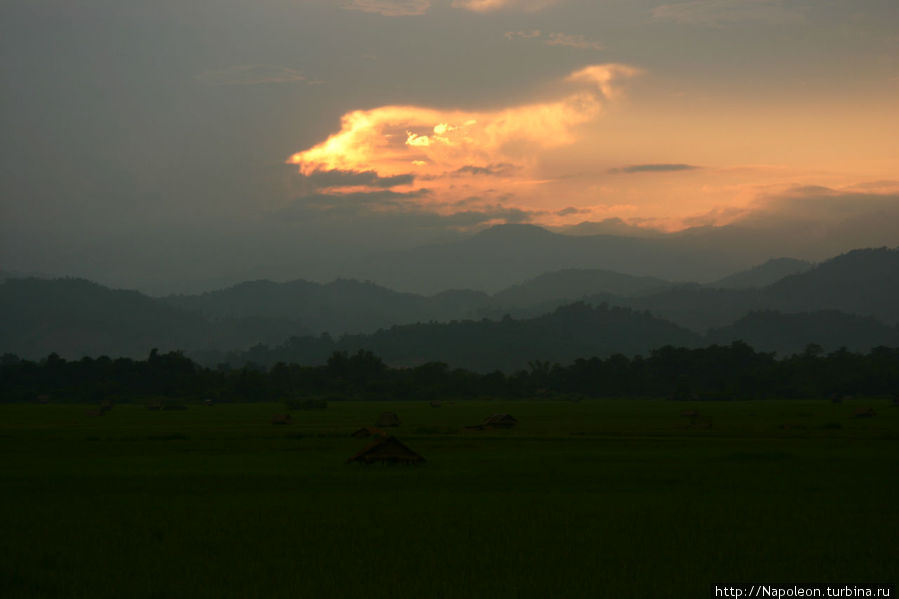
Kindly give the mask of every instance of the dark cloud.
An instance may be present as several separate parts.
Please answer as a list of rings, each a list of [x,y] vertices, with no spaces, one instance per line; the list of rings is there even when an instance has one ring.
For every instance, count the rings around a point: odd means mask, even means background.
[[[693,170],[699,169],[702,167],[686,164],[669,164],[663,163],[661,164],[648,164],[630,165],[618,168],[611,169],[607,172],[618,174],[650,173],[655,172],[671,172]]]
[[[566,216],[574,214],[585,214],[590,213],[590,210],[584,209],[580,209],[573,207],[567,207],[554,213],[559,216]]]
[[[471,165],[466,165],[452,172],[455,174],[482,175],[493,176],[497,176],[509,173],[514,167],[513,165],[506,163],[500,163],[483,167]]]
[[[423,189],[402,193],[386,189],[371,192],[329,193],[311,193],[297,197],[287,209],[278,212],[278,216],[301,215],[308,215],[313,212],[326,213],[355,214],[362,210],[375,209],[397,209],[406,206],[410,200],[415,200],[425,196],[429,193],[429,189]]]
[[[616,216],[599,221],[587,221],[574,225],[554,228],[555,231],[571,235],[614,235],[646,238],[664,236],[663,232],[652,228],[652,223],[641,223],[641,219],[637,218],[627,222]]]
[[[402,193],[386,189],[369,192],[337,193],[312,193],[298,197],[290,206],[275,213],[274,218],[305,221],[326,219],[332,222],[354,222],[391,221],[395,227],[400,225],[431,228],[458,229],[470,229],[483,224],[508,223],[517,224],[531,222],[534,217],[544,213],[518,209],[499,204],[458,209],[459,203],[438,206],[422,205],[418,200],[427,196],[431,190],[423,189]],[[450,214],[440,214],[440,208],[455,208]]]
[[[438,217],[441,224],[452,227],[470,227],[490,222],[500,221],[507,224],[519,224],[531,222],[536,213],[515,208],[510,208],[502,206],[497,206],[479,210],[469,210],[457,212],[449,215],[433,215]]]
[[[330,170],[328,171],[315,171],[309,175],[303,176],[304,180],[312,185],[314,189],[337,187],[360,186],[382,188],[388,188],[400,185],[408,185],[413,183],[415,177],[411,174],[405,174],[388,177],[380,177],[377,172],[372,171]]]
[[[781,219],[791,219],[814,220],[826,223],[835,223],[858,219],[870,220],[872,225],[876,227],[876,221],[880,219],[882,225],[886,222],[897,225],[895,230],[899,230],[899,186],[886,187],[884,182],[878,182],[869,185],[878,192],[863,191],[868,185],[862,184],[846,189],[836,189],[820,186],[802,186],[792,188],[780,193],[763,196],[758,202],[756,208],[745,217],[744,221],[750,223]]]

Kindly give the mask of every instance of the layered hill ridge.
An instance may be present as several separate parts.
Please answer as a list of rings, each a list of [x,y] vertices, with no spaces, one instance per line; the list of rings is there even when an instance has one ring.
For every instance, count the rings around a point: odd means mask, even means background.
[[[769,260],[764,263],[746,270],[738,272],[708,284],[707,286],[716,288],[737,289],[759,288],[770,285],[790,275],[802,274],[815,266],[811,262],[789,258],[777,258]]]
[[[648,312],[676,327],[723,343],[727,337],[753,339],[752,322],[760,325],[756,332],[766,331],[758,347],[784,352],[812,343],[861,348],[890,342],[892,326],[899,321],[899,250],[883,248],[852,251],[761,288],[725,289],[594,269],[566,269],[541,275],[491,295],[473,290],[451,290],[428,296],[398,292],[371,283],[342,279],[330,283],[253,281],[205,294],[153,298],[134,291],[113,290],[84,280],[8,279],[0,284],[0,351],[38,359],[54,351],[69,357],[104,354],[143,357],[150,348],[229,351],[261,344],[276,346],[291,336],[317,336],[325,332],[338,336],[370,334],[396,326],[466,320],[487,328],[485,321],[533,320],[575,301],[623,307],[638,313]],[[613,341],[625,352],[633,341],[623,329]],[[776,318],[759,321],[760,315],[774,311],[795,323],[779,325]],[[832,335],[812,335],[816,326],[839,332]],[[779,340],[774,329],[790,329],[794,332]],[[834,312],[868,318],[857,321],[835,316]],[[671,340],[663,343],[678,343],[684,339],[669,330]],[[420,346],[426,342],[413,336],[407,342]],[[434,329],[436,347],[442,330]],[[514,234],[531,234],[518,228]]]

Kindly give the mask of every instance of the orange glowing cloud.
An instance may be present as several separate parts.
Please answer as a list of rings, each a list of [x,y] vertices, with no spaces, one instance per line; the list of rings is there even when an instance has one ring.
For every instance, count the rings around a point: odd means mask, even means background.
[[[452,7],[461,8],[477,12],[487,12],[507,8],[515,8],[531,12],[543,9],[557,3],[559,0],[453,0]]]
[[[318,145],[294,154],[288,162],[297,165],[300,173],[307,177],[329,171],[372,172],[382,179],[412,174],[416,180],[426,181],[430,192],[427,199],[417,197],[415,201],[445,207],[462,198],[474,196],[493,203],[512,196],[519,200],[525,199],[542,183],[535,168],[544,152],[578,141],[581,126],[597,118],[607,102],[620,96],[619,82],[639,73],[638,69],[621,64],[606,64],[586,67],[571,74],[560,83],[560,96],[553,100],[489,111],[443,110],[416,106],[394,105],[350,112],[342,117],[340,130]],[[398,186],[402,190],[413,189],[409,181]]]

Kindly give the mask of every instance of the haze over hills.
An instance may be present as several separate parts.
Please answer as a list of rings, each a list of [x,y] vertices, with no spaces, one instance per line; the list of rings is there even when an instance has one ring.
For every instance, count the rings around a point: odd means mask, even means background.
[[[814,266],[811,262],[789,258],[776,258],[759,265],[712,282],[707,284],[708,287],[735,289],[758,288],[772,284],[785,277],[796,274],[800,274],[809,270]]]
[[[456,241],[419,247],[410,250],[376,253],[346,269],[354,278],[368,279],[390,288],[427,294],[450,288],[469,288],[495,293],[507,287],[549,272],[566,269],[598,269],[675,281],[710,283],[770,260],[774,256],[788,256],[817,261],[833,256],[833,240],[844,240],[842,247],[863,247],[862,243],[847,244],[863,237],[857,230],[822,230],[818,236],[799,235],[788,225],[772,228],[734,225],[688,229],[677,233],[643,236],[608,234],[575,235],[556,233],[537,226],[509,224],[493,227]],[[754,286],[769,284],[781,273],[793,274],[791,263],[775,263],[763,266],[753,275],[746,274]]]
[[[654,277],[638,277],[594,269],[568,269],[546,274],[508,288],[492,296],[471,290],[446,291],[430,296],[396,292],[368,282],[338,280],[326,285],[304,281],[281,283],[254,281],[199,295],[152,298],[133,291],[112,290],[83,280],[10,279],[0,284],[0,308],[5,317],[0,328],[0,350],[36,359],[55,351],[68,357],[103,354],[142,357],[150,348],[225,351],[246,348],[256,344],[278,345],[291,336],[365,334],[403,324],[491,319],[501,321],[507,315],[530,321],[578,300],[594,305],[607,304],[650,313],[656,318],[703,335],[712,328],[709,339],[722,340],[729,336],[753,338],[751,322],[761,322],[759,331],[776,329],[778,320],[744,320],[750,312],[778,311],[784,314],[822,312],[803,324],[796,319],[789,340],[777,340],[773,333],[762,335],[778,352],[814,343],[862,346],[890,338],[891,333],[877,328],[899,323],[899,251],[884,248],[852,251],[762,288],[722,289],[693,284],[676,284]],[[815,341],[814,326],[833,328],[834,334]],[[840,319],[831,312],[875,318],[882,322]],[[638,340],[616,339],[622,350]],[[422,340],[410,337],[409,342],[418,345]]]
[[[711,253],[701,245],[672,236],[644,238],[610,235],[606,234],[581,236],[557,234],[533,225],[502,225],[487,229],[461,241],[375,255],[356,267],[365,277],[392,288],[424,293],[433,293],[446,288],[472,288],[494,293],[512,285],[548,272],[566,269],[599,269],[635,275],[681,280],[710,280],[751,265],[755,261],[734,255],[725,248]]]
[[[9,279],[0,284],[0,353],[10,353],[29,358],[42,358],[54,352],[69,358],[104,355],[110,356],[145,357],[151,348],[156,347],[163,351],[183,349],[212,348],[229,349],[261,342],[276,343],[291,334],[305,334],[309,331],[292,320],[268,318],[261,316],[212,320],[134,291],[109,289],[95,283],[79,279]]]
[[[618,353],[634,355],[665,345],[692,347],[702,342],[699,336],[673,324],[644,313],[607,306],[593,307],[580,303],[559,308],[550,314],[523,320],[507,318],[496,321],[460,321],[396,326],[368,335],[347,335],[338,340],[309,337],[295,337],[275,348],[256,347],[249,351],[223,356],[219,354],[198,354],[197,358],[210,364],[224,360],[237,364],[249,362],[268,366],[280,361],[322,365],[333,351],[354,352],[361,349],[371,351],[392,366],[410,367],[430,362],[445,362],[451,366],[484,372],[495,370],[510,371],[528,367],[529,362],[537,360],[567,363],[584,356],[606,356]]]
[[[576,303],[560,307],[551,313],[532,318],[399,325],[367,335],[347,335],[335,340],[329,336],[295,337],[273,348],[260,345],[243,352],[196,352],[192,357],[209,365],[225,362],[237,367],[250,363],[268,367],[280,362],[322,365],[334,351],[353,353],[361,350],[370,351],[393,367],[412,367],[431,362],[443,362],[451,367],[483,372],[498,370],[509,372],[530,367],[536,361],[569,364],[577,358],[644,355],[663,346],[694,347],[743,341],[760,350],[785,356],[802,352],[810,345],[819,345],[821,351],[832,352],[844,347],[854,351],[867,352],[876,346],[899,346],[899,327],[891,327],[871,318],[830,311],[795,314],[772,312],[753,312],[730,326],[714,330],[703,336],[646,313],[625,308]]]
[[[196,312],[208,318],[233,318],[262,317],[297,320],[314,333],[327,332],[338,335],[348,332],[367,332],[396,324],[433,320],[446,320],[463,318],[474,308],[482,305],[490,299],[485,294],[473,291],[447,291],[428,297],[415,294],[398,292],[366,282],[341,279],[325,285],[301,280],[282,283],[267,281],[251,281],[217,291],[194,295],[170,296],[162,299],[171,305]]]
[[[759,310],[776,310],[784,312],[802,312],[824,310],[836,310],[851,314],[874,317],[888,324],[899,323],[899,249],[880,248],[855,250],[827,260],[804,272],[786,277],[766,287],[745,289],[719,289],[696,286],[683,286],[671,288],[649,296],[621,297],[614,298],[606,295],[590,297],[589,302],[605,301],[650,311],[659,316],[697,331],[704,331],[709,328],[725,326],[750,311]]]
[[[622,296],[646,294],[673,286],[673,283],[654,277],[639,277],[597,269],[567,269],[547,273],[519,284],[511,286],[493,295],[493,303],[503,307],[513,307],[533,306],[556,300],[576,300],[599,292]]]
[[[832,351],[844,347],[851,351],[867,351],[876,346],[899,347],[899,326],[891,327],[871,317],[861,316],[830,310],[816,312],[787,314],[774,311],[751,312],[730,325],[708,331],[706,338],[711,343],[726,344],[736,340],[742,340],[759,351],[776,352],[781,355],[798,353],[811,344],[820,345],[823,351]]]

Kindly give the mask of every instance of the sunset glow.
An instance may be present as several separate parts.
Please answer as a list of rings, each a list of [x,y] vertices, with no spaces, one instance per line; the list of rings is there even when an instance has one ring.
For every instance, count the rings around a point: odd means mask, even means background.
[[[728,239],[731,230],[751,230],[765,240],[739,245],[740,267],[768,253],[771,238],[784,242],[774,254],[815,260],[860,246],[894,244],[899,223],[899,2],[884,0],[657,0],[646,2],[551,0],[306,0],[206,3],[43,0],[0,3],[0,23],[6,48],[3,135],[5,177],[0,178],[0,256],[5,271],[80,275],[125,283],[175,279],[364,276],[347,265],[374,252],[447,243],[504,224],[533,224],[563,235],[657,236],[666,232]]]
[[[419,186],[426,186],[431,193],[414,200],[443,211],[465,199],[466,208],[503,201],[524,210],[545,212],[542,221],[557,222],[559,217],[540,205],[540,188],[548,182],[539,171],[540,163],[546,152],[572,144],[582,138],[581,126],[599,118],[605,106],[620,96],[620,86],[641,71],[623,64],[592,65],[572,73],[563,82],[567,94],[554,101],[522,105],[494,111],[479,112],[438,110],[414,106],[387,106],[351,112],[341,118],[341,130],[320,144],[292,156],[288,162],[297,165],[302,176],[324,171],[375,172],[381,178],[413,173],[416,182],[395,187],[403,191]],[[569,216],[583,218],[587,210]],[[332,186],[331,191],[346,191]]]

